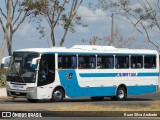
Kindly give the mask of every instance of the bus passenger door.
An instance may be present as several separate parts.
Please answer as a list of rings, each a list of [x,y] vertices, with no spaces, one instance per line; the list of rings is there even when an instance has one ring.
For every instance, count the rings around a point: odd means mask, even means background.
[[[55,55],[49,54],[51,55],[42,55],[41,58],[39,67],[38,78],[37,87],[38,85],[37,90],[38,94],[37,94],[39,99],[51,98],[51,94],[53,90],[52,83],[54,82],[55,78]]]

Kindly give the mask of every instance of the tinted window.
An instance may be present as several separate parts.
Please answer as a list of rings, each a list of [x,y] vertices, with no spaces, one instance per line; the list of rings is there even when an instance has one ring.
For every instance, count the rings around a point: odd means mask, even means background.
[[[156,56],[145,56],[144,59],[144,68],[156,68]]]
[[[136,69],[137,68],[143,68],[143,56],[131,56],[131,68],[135,69],[134,68]]]
[[[87,69],[85,68],[90,69],[94,69],[96,66],[96,56],[92,55],[80,55],[78,56],[79,64],[78,65],[80,69]]]
[[[41,86],[49,84],[53,82],[54,82],[55,78],[55,55],[49,54],[48,55],[46,54],[44,55],[42,55],[41,58],[39,67],[38,82],[38,86]]]
[[[76,55],[59,55],[58,58],[58,68],[61,69],[73,69],[77,68],[77,59]]]
[[[125,68],[123,69],[129,68],[129,56],[116,56],[115,59],[115,65],[117,66],[114,66],[118,69],[120,69]]]
[[[97,68],[100,69],[105,69],[105,68],[109,69],[114,68],[114,56],[97,56]]]

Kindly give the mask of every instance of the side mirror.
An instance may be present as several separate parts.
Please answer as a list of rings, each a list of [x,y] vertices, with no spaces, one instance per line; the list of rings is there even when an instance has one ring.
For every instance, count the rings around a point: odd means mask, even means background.
[[[10,60],[11,56],[7,56],[7,57],[2,58],[1,68],[4,68],[5,66],[5,64],[10,63],[11,58]]]
[[[39,61],[40,57],[39,57],[32,59],[31,67],[33,71],[34,70],[37,68],[38,59]]]

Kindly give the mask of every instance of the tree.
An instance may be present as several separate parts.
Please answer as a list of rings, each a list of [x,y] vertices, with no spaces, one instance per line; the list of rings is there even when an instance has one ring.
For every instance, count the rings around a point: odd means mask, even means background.
[[[116,25],[113,35],[113,39],[112,46],[119,48],[131,48],[132,46],[132,44],[135,40],[135,34],[133,33],[128,36],[127,39],[124,39],[124,38],[117,25]],[[81,42],[87,44],[85,43],[92,45],[104,45],[102,46],[106,45],[109,45],[111,40],[111,36],[106,36],[102,37],[94,36],[93,38],[89,39],[82,39]]]
[[[8,35],[9,26],[11,21],[10,19],[11,9],[11,0],[9,0],[6,7],[7,7],[7,15],[6,19],[7,17],[6,26],[5,28],[2,23],[3,23],[1,17],[0,18],[0,22],[2,26],[4,33],[4,38],[0,51],[0,64],[3,56],[3,55],[6,44],[7,43]],[[1,9],[0,8],[1,14],[3,13]],[[4,16],[5,16],[5,15],[4,14]]]
[[[0,10],[0,24],[2,27],[2,29],[4,33],[4,37],[0,52],[0,62],[1,64],[1,60],[3,56],[4,50],[7,43],[8,52],[9,56],[12,56],[12,46],[13,36],[15,32],[16,32],[19,27],[24,21],[27,16],[27,11],[24,12],[21,7],[21,3],[20,0],[5,0],[5,9],[7,10],[3,10],[1,5]],[[5,11],[7,11],[6,15],[5,12]],[[5,20],[3,20],[4,18]],[[6,24],[5,22],[6,21]]]
[[[55,30],[59,27],[62,26],[63,28],[63,33],[60,42],[59,46],[62,46],[65,40],[65,38],[68,32],[68,30],[72,30],[70,31],[75,32],[74,27],[73,20],[76,20],[76,24],[80,24],[80,20],[81,18],[77,15],[77,11],[79,7],[83,1],[83,0],[46,0],[25,0],[27,1],[23,2],[23,6],[25,6],[25,10],[30,12],[31,15],[32,13],[32,18],[36,18],[40,19],[40,24],[39,26],[40,32],[44,37],[44,30],[43,32],[44,27],[41,26],[42,18],[45,18],[47,21],[50,28],[50,36],[52,43],[53,46],[56,46]]]
[[[111,11],[122,15],[127,18],[136,29],[144,36],[146,40],[152,44],[160,51],[159,49],[159,45],[158,45],[153,41],[151,39],[151,34],[149,31],[149,30],[153,30],[152,31],[156,29],[159,33],[160,31],[160,1],[158,0],[119,0],[115,1],[109,0],[99,0],[99,6],[105,10],[113,10]]]

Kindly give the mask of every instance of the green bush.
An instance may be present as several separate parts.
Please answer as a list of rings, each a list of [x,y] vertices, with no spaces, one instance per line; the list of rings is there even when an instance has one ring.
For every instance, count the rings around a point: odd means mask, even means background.
[[[8,68],[3,68],[5,69],[0,68],[0,87],[4,87],[6,84],[6,75],[8,71]]]
[[[0,87],[2,87],[6,85],[6,75],[5,74],[1,74],[0,77]]]

